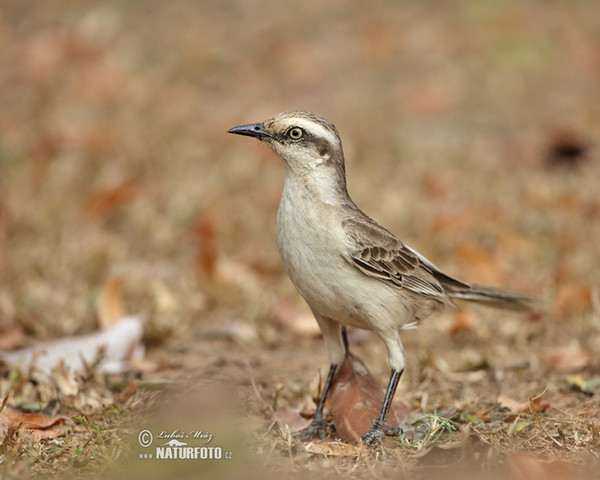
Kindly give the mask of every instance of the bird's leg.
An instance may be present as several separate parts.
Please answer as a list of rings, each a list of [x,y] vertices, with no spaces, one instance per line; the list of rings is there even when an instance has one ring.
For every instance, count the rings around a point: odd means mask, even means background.
[[[399,426],[389,426],[387,423],[387,417],[399,381],[403,372],[403,371],[392,370],[381,411],[378,418],[374,421],[371,429],[361,437],[363,444],[369,446],[378,444],[384,436],[395,436],[403,432]]]
[[[345,352],[346,356],[350,354],[349,345],[346,326],[342,326],[341,331],[342,339]]]
[[[327,427],[333,427],[333,424],[330,425],[326,423],[323,417],[323,411],[327,396],[332,385],[336,370],[338,365],[342,363],[345,357],[347,347],[344,342],[345,335],[340,324],[330,319],[320,316],[317,311],[313,310],[321,331],[327,348],[330,366],[329,372],[318,404],[316,412],[308,428],[303,431],[296,434],[296,437],[303,441],[311,440],[316,437],[320,438],[324,438],[327,432]]]
[[[381,442],[384,436],[395,436],[403,432],[399,426],[389,426],[387,423],[387,418],[399,381],[404,370],[405,362],[404,350],[399,336],[397,330],[389,330],[391,331],[378,332],[387,347],[391,369],[391,374],[382,407],[378,418],[374,421],[371,429],[361,437],[364,445],[369,446],[374,446]]]
[[[316,437],[319,438],[324,438],[327,433],[327,427],[332,427],[333,425],[328,424],[323,417],[323,411],[327,396],[328,393],[332,385],[337,366],[333,363],[330,367],[328,375],[314,416],[309,426],[304,430],[294,435],[297,438],[302,441],[308,441]]]

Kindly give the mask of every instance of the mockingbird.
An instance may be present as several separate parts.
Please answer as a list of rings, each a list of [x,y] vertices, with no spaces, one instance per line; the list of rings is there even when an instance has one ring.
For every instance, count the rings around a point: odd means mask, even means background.
[[[386,435],[398,435],[401,429],[387,425],[386,418],[405,364],[405,354],[398,330],[426,317],[445,305],[455,306],[453,299],[466,300],[492,306],[520,310],[529,309],[535,301],[533,297],[489,287],[469,284],[444,274],[429,260],[397,239],[394,235],[363,213],[354,203],[347,192],[343,149],[340,137],[334,125],[314,113],[293,111],[278,114],[262,122],[230,128],[229,133],[254,137],[264,142],[279,156],[285,167],[285,183],[277,214],[275,230],[276,242],[288,275],[313,312],[323,335],[330,363],[329,373],[315,415],[308,429],[299,434],[303,440],[326,435],[326,424],[323,418],[323,407],[337,367],[345,357],[345,326],[372,330],[381,338],[387,349],[391,375],[380,414],[362,440],[365,445],[376,445]]]

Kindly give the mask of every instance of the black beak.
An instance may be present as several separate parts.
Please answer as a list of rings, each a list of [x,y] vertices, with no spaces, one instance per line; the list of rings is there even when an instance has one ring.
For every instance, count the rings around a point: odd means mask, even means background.
[[[243,135],[257,138],[261,140],[265,138],[276,138],[264,129],[264,123],[255,123],[253,124],[249,124],[237,126],[232,128],[228,130],[228,133]]]

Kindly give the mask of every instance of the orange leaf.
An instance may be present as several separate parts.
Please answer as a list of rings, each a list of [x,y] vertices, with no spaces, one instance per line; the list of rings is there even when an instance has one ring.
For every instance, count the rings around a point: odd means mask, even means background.
[[[349,354],[345,358],[336,375],[329,397],[332,415],[337,434],[344,440],[351,443],[360,441],[361,436],[371,428],[373,422],[379,415],[384,399],[384,393],[380,384],[371,374],[361,359],[353,354]],[[388,418],[388,423],[393,426],[398,424],[395,414],[391,409]],[[385,442],[392,439],[384,439]]]
[[[215,239],[216,235],[213,223],[209,220],[202,221],[198,221],[191,231],[194,239],[197,244],[197,251],[195,261],[197,271],[204,274],[211,276],[214,274],[216,266],[216,261],[217,257],[216,252]]]
[[[0,350],[4,351],[13,350],[18,348],[22,346],[25,340],[25,333],[23,327],[17,324],[12,324],[5,326],[0,326]]]
[[[456,246],[455,250],[456,256],[463,261],[463,266],[462,270],[466,272],[465,276],[475,283],[488,284],[492,285],[501,283],[501,275],[499,263],[492,253],[485,250],[478,245],[467,243],[463,243]]]
[[[30,432],[28,440],[34,442],[47,438],[53,438],[61,434],[59,430],[52,428],[67,421],[67,417],[51,417],[41,414],[26,414],[6,408],[0,412],[0,431],[16,431],[22,429]]]
[[[563,319],[573,313],[580,313],[590,308],[592,304],[592,290],[589,285],[575,284],[566,284],[559,287],[554,304],[554,309],[557,317]]]
[[[122,277],[114,277],[105,283],[103,287],[98,305],[97,312],[99,325],[101,329],[106,330],[128,314],[127,313],[123,304],[121,291],[124,280]]]
[[[448,326],[447,331],[448,335],[452,336],[458,333],[466,331],[470,331],[474,328],[476,320],[473,314],[468,310],[462,310],[453,312],[453,319],[452,323]]]
[[[85,207],[86,212],[92,216],[99,216],[110,212],[117,207],[132,201],[135,196],[137,185],[133,180],[126,180],[115,186],[95,193],[89,197]]]
[[[546,365],[551,369],[565,372],[568,371],[580,370],[590,364],[594,357],[594,352],[571,347],[558,347],[545,349],[539,355]]]

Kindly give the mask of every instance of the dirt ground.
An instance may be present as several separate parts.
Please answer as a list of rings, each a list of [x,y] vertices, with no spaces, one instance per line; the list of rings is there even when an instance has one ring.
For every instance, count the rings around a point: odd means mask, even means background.
[[[5,368],[0,385],[5,404],[0,415],[0,478],[59,477],[205,478],[339,476],[365,478],[464,478],[465,474],[509,479],[594,477],[600,457],[600,281],[600,161],[597,148],[600,129],[600,4],[595,1],[488,1],[358,2],[274,1],[47,1],[43,8],[32,2],[4,0],[0,6],[0,350],[7,351],[98,330],[100,293],[117,278],[124,281],[118,293],[128,312],[143,319],[146,352],[127,373],[102,375],[91,365],[76,378],[60,372],[48,380],[33,379],[29,372]],[[311,314],[283,271],[272,233],[284,170],[271,151],[254,140],[226,135],[226,129],[293,109],[313,110],[336,123],[344,142],[350,195],[363,210],[447,272],[468,281],[522,291],[546,299],[539,311],[521,314],[461,305],[461,311],[446,311],[401,334],[409,361],[394,403],[403,424],[421,432],[372,451],[339,441],[335,434],[307,445],[290,437],[312,413],[327,366],[326,352]],[[363,360],[383,390],[389,374],[384,346],[370,333],[351,330],[351,351]],[[173,454],[173,439],[220,458],[182,459],[145,458],[144,454]],[[150,432],[151,448],[143,445]]]

